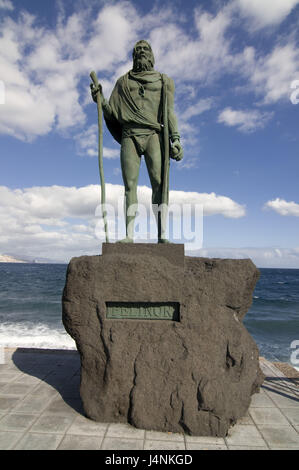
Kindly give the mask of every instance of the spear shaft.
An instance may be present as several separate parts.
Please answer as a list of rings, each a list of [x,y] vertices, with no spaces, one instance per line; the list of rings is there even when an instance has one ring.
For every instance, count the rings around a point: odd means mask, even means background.
[[[105,208],[106,197],[105,192],[105,185],[103,163],[103,127],[102,110],[101,95],[98,91],[97,96],[97,100],[98,122],[98,158],[99,168],[101,187],[101,200],[102,214],[104,222],[105,235],[106,239],[106,243],[109,243],[108,233],[107,214]],[[93,70],[90,74],[90,76],[96,89],[99,86],[98,79],[96,74]]]

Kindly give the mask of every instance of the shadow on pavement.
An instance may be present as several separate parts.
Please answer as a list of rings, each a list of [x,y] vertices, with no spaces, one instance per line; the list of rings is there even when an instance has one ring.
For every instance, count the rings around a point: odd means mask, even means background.
[[[43,349],[25,348],[19,348],[12,354],[12,360],[19,370],[30,376],[36,377],[42,381],[37,387],[42,387],[43,383],[49,385],[58,391],[65,403],[66,403],[80,414],[85,415],[82,404],[79,391],[80,385],[80,358],[78,352],[73,350]],[[35,387],[34,391],[38,390]]]
[[[276,394],[280,396],[285,397],[296,402],[299,402],[299,390],[298,385],[294,384],[294,382],[286,378],[274,377],[266,377],[264,382],[261,388]]]

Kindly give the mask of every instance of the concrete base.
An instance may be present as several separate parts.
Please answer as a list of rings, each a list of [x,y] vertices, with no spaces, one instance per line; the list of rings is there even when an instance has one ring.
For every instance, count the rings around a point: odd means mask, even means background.
[[[247,412],[252,394],[258,391],[263,379],[259,366],[257,346],[242,323],[242,319],[250,306],[253,292],[259,273],[251,260],[229,260],[183,257],[182,245],[138,245],[113,244],[104,246],[102,256],[73,258],[69,265],[63,297],[63,322],[66,329],[76,342],[81,359],[81,378],[80,393],[86,415],[96,421],[129,423],[138,428],[167,432],[184,432],[190,435],[215,436],[226,436],[229,428]],[[107,317],[107,303],[134,302],[145,303],[170,302],[180,304],[179,320],[113,319]]]

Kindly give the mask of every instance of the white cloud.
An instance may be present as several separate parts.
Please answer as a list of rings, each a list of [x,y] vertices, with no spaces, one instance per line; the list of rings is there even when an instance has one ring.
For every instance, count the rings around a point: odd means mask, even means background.
[[[67,261],[73,256],[79,256],[83,254],[96,254],[100,252],[100,241],[95,234],[95,228],[99,222],[100,215],[95,216],[95,210],[99,203],[100,197],[100,188],[96,185],[90,185],[82,188],[57,186],[47,187],[36,187],[12,190],[6,187],[0,187],[0,243],[2,253],[14,253],[34,258],[39,257]],[[299,267],[299,247],[287,249],[279,247],[257,248],[224,248],[205,248],[197,252],[191,252],[191,255],[211,257],[230,258],[251,258],[258,267]],[[226,217],[242,217],[245,213],[245,209],[230,198],[213,193],[206,194],[178,191],[170,191],[170,204],[204,204],[204,215],[221,214]],[[106,198],[108,203],[122,210],[124,191],[122,185],[115,185],[107,184],[106,189]],[[139,202],[150,208],[151,189],[144,186],[137,189]],[[299,215],[299,205],[294,203],[285,204],[294,204],[295,210],[292,215]],[[109,219],[109,230],[113,230],[113,220]],[[101,241],[105,240],[104,235],[99,229],[97,234],[102,233]],[[283,208],[283,203],[278,205]]]
[[[298,79],[299,73],[299,51],[296,43],[291,40],[285,44],[278,44],[268,55],[257,58],[249,68],[249,78],[252,86],[255,92],[262,96],[262,102],[265,104],[275,103],[283,99],[286,101],[289,100],[290,92],[290,87],[293,80]]]
[[[263,96],[264,103],[273,103],[284,97],[288,98],[291,81],[298,78],[299,64],[299,53],[295,43],[291,40],[284,44],[278,44],[268,55],[260,54],[252,47],[235,48],[232,26],[237,19],[236,12],[245,8],[245,3],[260,17],[264,15],[262,7],[257,6],[257,2],[244,2],[240,0],[238,10],[234,1],[229,2],[213,15],[199,8],[193,9],[192,28],[187,29],[184,15],[178,18],[174,13],[176,7],[154,8],[143,16],[130,2],[100,3],[97,10],[90,8],[78,9],[70,15],[60,13],[53,28],[45,27],[39,19],[23,11],[14,19],[7,16],[0,23],[2,34],[0,41],[0,64],[1,76],[6,88],[5,110],[0,117],[0,132],[25,140],[30,140],[55,130],[63,133],[76,127],[84,128],[86,119],[86,107],[91,101],[87,83],[90,70],[96,70],[107,98],[117,77],[130,68],[132,63],[132,46],[137,39],[144,37],[151,41],[158,69],[174,78],[178,89],[179,107],[184,115],[181,119],[187,144],[197,141],[196,129],[191,119],[213,106],[211,98],[198,100],[199,89],[206,85],[210,85],[225,74],[236,74],[247,79],[255,93]],[[291,10],[291,2],[286,0],[283,9],[276,1],[271,10],[273,17],[284,15]],[[87,155],[95,155],[95,146],[88,146],[85,151]],[[189,93],[187,101],[182,95],[181,89]],[[190,122],[186,122],[188,110]],[[3,5],[10,2],[2,0]]]
[[[237,218],[245,216],[245,207],[237,203],[228,197],[214,194],[216,193],[202,193],[192,192],[174,191],[170,191],[169,198],[170,204],[176,204],[180,205],[187,204],[201,204],[203,207],[204,215],[213,215],[220,214],[225,217],[232,218]]]
[[[283,216],[295,216],[299,217],[299,204],[294,202],[295,201],[288,202],[282,199],[278,198],[275,199],[267,202],[264,207],[267,208],[274,210],[274,211]]]
[[[79,83],[82,77],[87,77],[92,69],[104,71],[110,70],[113,65],[122,61],[135,37],[134,26],[136,15],[134,8],[128,3],[121,3],[113,6],[107,5],[102,8],[97,16],[91,19],[86,12],[82,10],[64,19],[60,17],[54,29],[48,29],[40,25],[35,17],[26,13],[21,13],[16,21],[6,16],[1,23],[2,35],[0,42],[0,60],[1,78],[5,84],[6,90],[5,112],[0,115],[0,133],[8,134],[23,140],[31,140],[40,135],[44,135],[54,129],[62,131],[78,125],[83,126],[86,118],[80,99]],[[117,36],[117,41],[110,39]],[[92,30],[92,35],[86,32]]]
[[[95,228],[102,221],[99,208],[100,198],[100,187],[95,184],[79,188],[59,186],[43,187],[36,187],[12,190],[4,186],[0,187],[0,244],[2,253],[15,253],[19,255],[65,260],[81,254],[97,254],[100,242],[95,233]],[[227,197],[213,193],[206,194],[178,191],[170,191],[170,204],[180,207],[184,204],[200,204],[204,206],[204,215],[220,214],[230,218],[242,217],[245,213],[244,207]],[[106,198],[107,204],[119,211],[119,216],[123,220],[123,209],[124,189],[122,185],[106,184]],[[138,201],[149,210],[151,206],[151,189],[144,186],[138,188]],[[113,231],[115,221],[111,214],[109,218],[109,230]],[[101,241],[105,240],[102,225],[97,230],[97,235],[101,235]],[[97,208],[99,216],[94,215]]]
[[[8,10],[12,11],[14,8],[13,4],[11,0],[0,0],[0,9]]]
[[[103,157],[109,159],[116,159],[120,158],[120,149],[113,149],[104,147],[103,150]]]
[[[264,268],[299,268],[299,247],[290,248],[272,247],[251,247],[235,248],[219,247],[211,248],[207,247],[195,252],[190,251],[189,255],[196,256],[216,258],[237,259],[251,259],[257,267]]]
[[[198,101],[195,103],[188,106],[184,111],[180,113],[180,119],[183,120],[188,120],[195,116],[199,115],[209,110],[213,107],[214,102],[213,98],[209,97],[210,98],[203,98]]]
[[[230,6],[224,7],[214,15],[204,12],[200,9],[194,9],[194,22],[196,30],[196,34],[191,34],[184,30],[178,22],[174,22],[172,16],[165,24],[153,28],[150,33],[149,38],[153,48],[158,63],[160,68],[174,78],[179,83],[186,80],[200,80],[202,85],[218,77],[234,63],[234,57],[230,50],[231,42],[227,35],[227,31],[230,25],[232,12]]]
[[[186,90],[180,90],[181,102],[177,115],[178,119],[178,126],[181,137],[181,141],[185,154],[183,161],[179,163],[178,170],[196,168],[199,160],[198,155],[200,151],[199,140],[199,126],[192,123],[192,119],[196,116],[198,116],[211,109],[215,106],[214,97],[202,98],[194,103],[193,104],[194,92],[193,87],[182,87]],[[186,100],[184,97],[186,91],[189,96],[192,104],[186,106]]]
[[[79,155],[92,157],[98,155],[98,141],[97,132],[98,127],[95,123],[86,130],[80,133],[75,136],[75,140],[77,145],[77,151]]]
[[[197,157],[188,156],[188,157],[183,159],[180,163],[179,167],[178,168],[179,170],[184,169],[189,169],[196,168],[198,164],[199,160],[199,158]]]
[[[223,111],[219,113],[218,122],[226,125],[231,127],[236,126],[240,131],[249,133],[264,127],[272,116],[272,113],[266,112],[261,112],[257,110],[234,110],[230,107],[226,107]]]
[[[299,0],[237,0],[236,2],[241,12],[245,17],[249,17],[251,21],[251,25],[256,29],[278,24],[282,22],[291,12],[295,6],[299,4]]]
[[[98,127],[95,123],[86,130],[80,133],[75,136],[75,140],[77,145],[77,153],[82,156],[94,157],[98,156]],[[120,149],[114,148],[110,148],[103,146],[103,158],[112,159],[116,159],[120,157]]]
[[[4,111],[0,117],[0,133],[5,133],[24,140],[33,140],[36,136],[48,133],[54,128],[62,130],[80,123],[84,123],[85,115],[79,103],[79,93],[77,89],[78,79],[71,66],[71,61],[63,61],[61,46],[55,35],[55,31],[49,32],[40,27],[35,25],[35,18],[28,14],[21,14],[16,22],[7,17],[3,22],[2,35],[0,42],[0,55],[1,77],[5,84],[6,90],[6,100]]]

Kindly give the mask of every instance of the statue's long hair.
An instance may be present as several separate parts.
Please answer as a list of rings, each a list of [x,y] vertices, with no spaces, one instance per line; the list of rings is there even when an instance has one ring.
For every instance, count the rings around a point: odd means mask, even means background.
[[[139,40],[135,45],[133,49],[132,58],[133,56],[133,70],[136,71],[138,70],[136,52],[136,48],[140,43],[144,43],[148,46],[150,51],[150,55],[149,64],[151,69],[155,68],[154,67],[155,61],[153,52],[150,44],[145,40]]]

